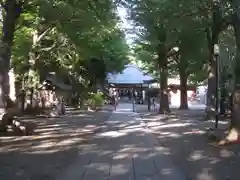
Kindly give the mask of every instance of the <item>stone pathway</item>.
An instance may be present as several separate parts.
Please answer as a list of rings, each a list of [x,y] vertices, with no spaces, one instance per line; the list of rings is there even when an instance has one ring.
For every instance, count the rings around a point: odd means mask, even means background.
[[[190,180],[239,180],[240,172],[239,173],[240,161],[240,148],[239,144],[228,146],[214,147],[209,144],[210,141],[205,133],[206,128],[214,127],[214,122],[210,121],[201,121],[205,115],[203,111],[194,109],[188,110],[172,110],[176,116],[171,116],[166,119],[162,119],[165,116],[154,113],[147,112],[147,105],[143,105],[138,107],[138,112],[140,112],[142,119],[158,140],[158,143],[168,149],[169,149],[173,163],[184,172],[185,176]],[[219,121],[219,129],[226,129],[228,126],[228,121]]]
[[[88,143],[81,147],[75,160],[66,170],[59,174],[59,176],[54,180],[134,180],[184,180],[186,179],[180,170],[174,166],[170,158],[171,154],[166,148],[159,146],[156,138],[155,137],[142,120],[137,113],[132,113],[132,104],[120,104],[117,109],[102,127],[100,132],[95,135]]]
[[[112,113],[104,109],[104,112],[91,112],[76,110],[69,112],[67,116],[59,118],[45,118],[29,119],[25,121],[34,121],[37,125],[36,135],[32,136],[6,137],[0,137],[0,180],[53,180],[59,173],[63,171],[78,157],[79,149],[82,149],[91,139],[95,131],[98,130],[99,125],[103,124],[109,117]]]

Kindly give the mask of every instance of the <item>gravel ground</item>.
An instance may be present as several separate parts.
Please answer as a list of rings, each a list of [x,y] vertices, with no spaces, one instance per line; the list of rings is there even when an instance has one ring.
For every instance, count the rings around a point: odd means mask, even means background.
[[[177,110],[176,112],[175,110],[176,116],[172,116],[165,120],[162,115],[158,115],[155,113],[147,113],[146,109],[143,106],[138,108],[138,110],[150,129],[152,129],[157,138],[159,143],[169,149],[171,153],[171,156],[176,166],[178,166],[185,174],[189,180],[239,180],[240,173],[239,169],[240,165],[240,149],[239,145],[235,145],[220,147],[215,147],[211,146],[207,137],[204,133],[205,129],[214,126],[212,122],[204,121],[200,121],[205,113],[197,110],[183,111]],[[219,127],[222,128],[227,128],[227,122],[221,121]]]
[[[76,157],[78,155],[79,149],[91,139],[92,135],[104,121],[111,116],[111,111],[109,107],[106,107],[103,112],[95,112],[75,111],[71,112],[68,116],[60,118],[48,118],[30,119],[30,121],[34,121],[37,125],[36,135],[24,137],[0,137],[0,180],[53,180],[61,170],[65,169]]]

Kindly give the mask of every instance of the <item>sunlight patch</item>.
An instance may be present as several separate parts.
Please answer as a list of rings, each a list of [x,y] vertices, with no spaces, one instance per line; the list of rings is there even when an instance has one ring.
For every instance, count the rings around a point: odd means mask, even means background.
[[[162,127],[163,123],[159,122],[150,122],[149,121],[148,126],[154,128]]]
[[[172,170],[168,168],[163,169],[161,170],[161,174],[166,175],[168,175],[172,173]]]
[[[222,149],[220,152],[220,156],[226,158],[228,158],[234,155],[234,153],[233,152],[226,149]]]
[[[214,157],[210,157],[212,158],[209,158],[210,162],[210,164],[215,164],[221,161],[220,160],[220,159]]]
[[[124,133],[125,136],[126,134],[138,131],[141,131],[143,129],[140,127],[138,128],[128,129],[124,129],[120,131],[120,132]]]
[[[78,114],[75,116],[82,117],[94,117],[87,114]]]
[[[122,133],[115,131],[111,131],[103,133],[102,133],[97,136],[104,137],[118,137],[126,135],[126,133]]]
[[[182,133],[185,135],[196,134],[205,134],[205,131],[199,130],[194,130],[186,132]]]
[[[192,125],[192,123],[176,123],[172,124],[160,125],[159,128],[166,128],[179,127],[183,127]]]
[[[129,157],[130,157],[128,153],[121,153],[123,154],[119,154],[113,157],[114,160],[118,160],[125,159]]]
[[[72,138],[70,139],[64,140],[59,142],[57,145],[58,146],[62,146],[71,145],[76,142],[80,140],[77,138]]]
[[[26,152],[23,154],[40,154],[41,155],[46,154],[50,154],[55,153],[61,151],[58,149],[53,149],[49,150],[39,150],[30,152]]]
[[[41,142],[42,144],[34,146],[32,149],[46,149],[52,147],[57,143],[55,142],[47,141],[45,142]]]
[[[204,157],[202,153],[202,151],[195,151],[191,154],[190,155],[189,160],[191,161],[195,161],[203,159]]]
[[[169,135],[173,132],[160,132],[161,135]]]
[[[177,133],[172,133],[168,136],[174,138],[178,138],[182,136],[183,135],[181,135]]]
[[[125,166],[121,164],[116,164],[118,165],[112,165],[111,177],[112,175],[113,177],[118,175],[125,174],[130,171],[129,170],[129,169],[125,167]]]

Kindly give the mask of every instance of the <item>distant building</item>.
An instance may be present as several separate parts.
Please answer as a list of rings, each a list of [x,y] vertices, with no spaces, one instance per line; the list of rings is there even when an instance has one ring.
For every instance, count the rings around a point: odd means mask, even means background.
[[[108,74],[107,79],[108,83],[111,84],[120,84],[125,85],[123,84],[133,85],[137,85],[144,84],[144,81],[149,80],[155,79],[154,78],[148,75],[145,75],[143,71],[137,66],[133,64],[128,64],[130,65],[127,65],[125,69],[124,69],[122,73],[112,74]]]

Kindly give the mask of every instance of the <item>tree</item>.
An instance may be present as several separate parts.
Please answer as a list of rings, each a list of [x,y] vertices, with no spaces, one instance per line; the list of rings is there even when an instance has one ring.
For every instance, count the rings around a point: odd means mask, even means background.
[[[213,1],[209,3],[210,10],[208,7],[209,11],[210,19],[207,20],[210,22],[210,26],[206,27],[206,33],[208,44],[209,53],[208,74],[208,81],[207,102],[207,114],[206,119],[213,118],[212,115],[213,115],[213,111],[216,112],[215,105],[216,96],[215,98],[216,90],[216,60],[214,54],[214,44],[218,44],[219,42],[219,36],[222,31],[228,27],[231,22],[231,18],[232,14],[231,12],[231,8],[229,8],[229,1],[222,1],[224,2],[217,1]]]
[[[178,44],[179,49],[179,53],[176,58],[174,58],[176,65],[177,70],[180,78],[180,88],[181,92],[180,101],[180,109],[187,109],[188,107],[188,101],[187,96],[189,76],[196,76],[198,72],[202,70],[203,68],[204,63],[206,63],[206,49],[204,53],[204,50],[205,38],[203,31],[200,30],[196,31],[197,27],[192,29],[190,28],[186,31],[180,32],[179,35],[179,46]],[[174,68],[173,64],[171,64],[171,67]],[[192,28],[194,24],[192,23]]]
[[[234,71],[235,77],[234,86],[233,103],[233,107],[232,118],[230,124],[229,131],[227,135],[224,139],[219,142],[219,145],[223,145],[230,142],[237,141],[239,140],[240,125],[239,116],[240,105],[239,96],[239,86],[240,82],[239,78],[240,64],[240,12],[238,6],[239,8],[240,2],[238,1],[232,1],[232,6],[233,10],[232,21],[234,29],[235,34],[236,46],[237,47],[236,51],[236,55],[235,72]]]
[[[129,7],[131,12],[131,18],[134,22],[135,28],[138,27],[138,44],[144,44],[144,50],[152,54],[152,61],[151,65],[155,70],[159,71],[161,88],[160,93],[162,98],[160,104],[161,112],[168,108],[167,87],[167,77],[173,70],[171,69],[177,68],[178,72],[180,72],[180,76],[182,84],[182,102],[181,108],[187,108],[187,80],[189,75],[197,69],[202,68],[204,55],[202,57],[203,46],[205,42],[204,34],[203,33],[207,24],[203,17],[208,13],[205,12],[199,13],[203,6],[205,7],[205,1],[202,1],[196,4],[190,1],[179,1],[175,2],[169,1],[150,1],[132,1],[128,2],[133,5]],[[174,47],[180,48],[179,52],[173,51]],[[197,51],[199,58],[194,57]],[[192,11],[189,12],[189,5]],[[200,35],[201,38],[196,38]],[[165,104],[167,108],[164,108]]]
[[[12,0],[5,0],[1,5],[1,7],[5,10],[3,11],[2,12],[3,20],[2,29],[1,42],[0,61],[0,118],[2,119],[4,114],[6,113],[6,104],[9,94],[9,78],[8,73],[10,68],[10,64],[11,52],[13,44],[14,34],[17,20],[19,18],[23,8],[23,3],[22,1]]]
[[[168,52],[174,47],[176,43],[174,38],[169,35],[170,29],[168,29],[168,25],[165,20],[165,19],[158,15],[161,13],[161,9],[157,8],[161,6],[161,2],[146,1],[142,0],[143,1],[132,1],[128,2],[130,5],[131,12],[130,13],[130,20],[131,18],[136,29],[138,29],[137,36],[138,34],[138,42],[143,45],[143,48],[147,51],[151,50],[149,51],[153,54],[157,56],[153,58],[156,70],[159,72],[160,78],[159,77],[160,85],[160,106],[159,113],[169,112],[168,91],[167,83],[168,71]]]
[[[34,83],[38,84],[40,80],[44,78],[47,73],[53,71],[59,74],[59,76],[64,76],[68,79],[70,78],[78,83],[83,83],[84,72],[87,67],[83,67],[84,62],[90,62],[94,58],[101,59],[105,67],[102,69],[104,74],[108,71],[121,71],[127,61],[128,48],[122,30],[117,26],[119,19],[116,13],[116,5],[110,0],[102,2],[84,1],[42,1],[38,0],[30,1],[4,0],[1,5],[4,9],[3,16],[3,25],[2,40],[3,48],[1,48],[0,59],[0,71],[1,83],[0,90],[1,94],[0,109],[5,109],[6,96],[8,95],[8,85],[9,83],[7,75],[10,68],[10,60],[11,54],[13,59],[11,64],[15,71],[21,79],[29,80],[24,86],[35,87]],[[92,65],[93,71],[99,68]],[[17,45],[13,47],[13,41]],[[89,75],[85,80],[91,78]]]

